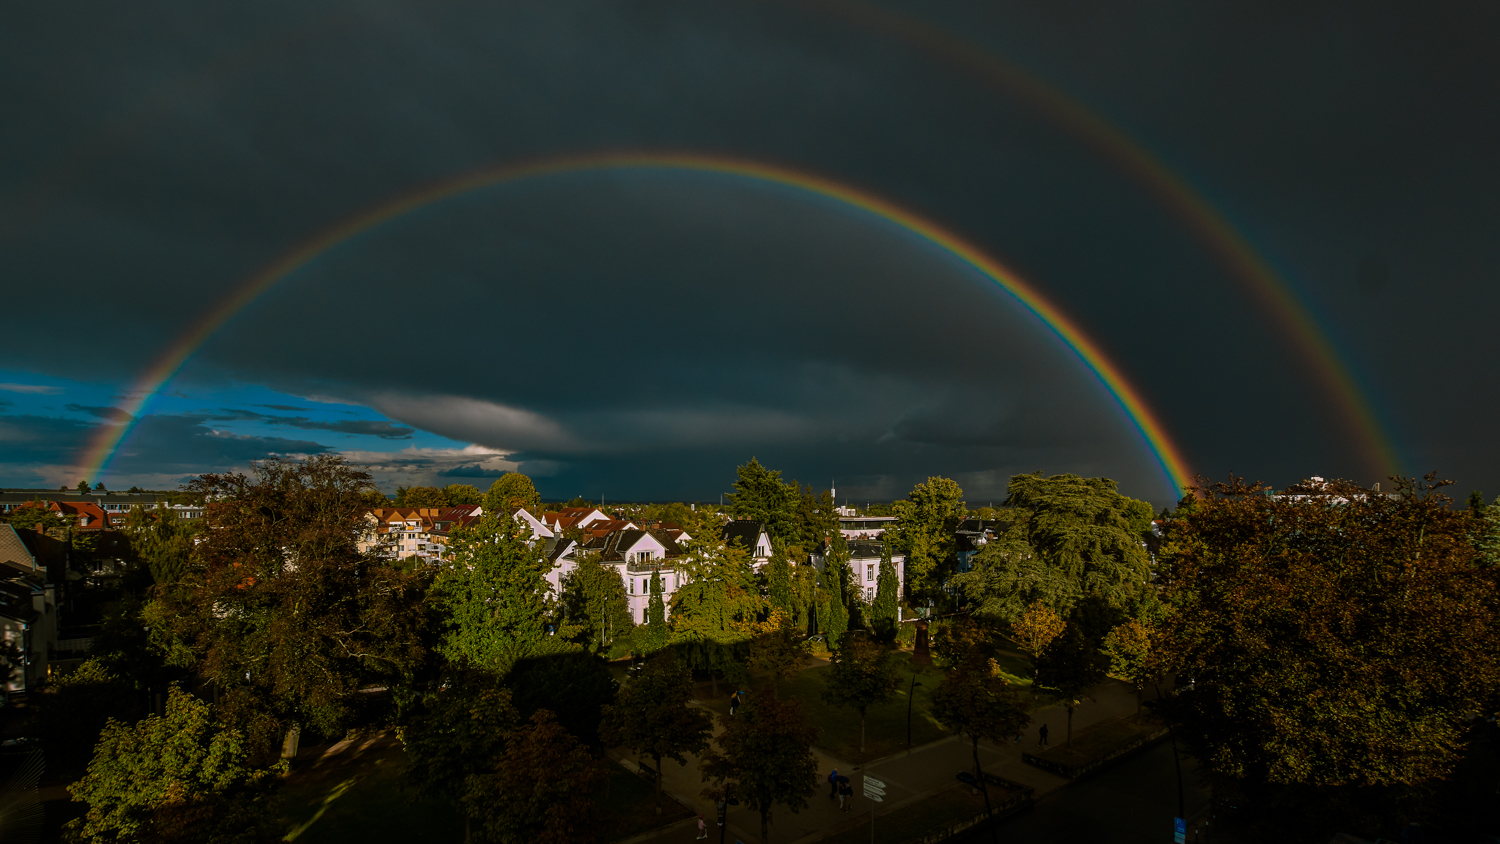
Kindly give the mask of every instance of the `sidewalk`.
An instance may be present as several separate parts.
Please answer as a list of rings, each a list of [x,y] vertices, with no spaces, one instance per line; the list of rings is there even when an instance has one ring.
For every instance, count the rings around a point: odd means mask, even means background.
[[[780,804],[773,810],[770,840],[790,844],[809,844],[844,829],[869,823],[871,803],[860,795],[863,774],[868,773],[886,782],[886,802],[876,805],[876,817],[912,803],[955,784],[955,774],[973,769],[972,745],[967,737],[953,736],[859,766],[831,757],[814,746],[813,753],[818,760],[818,789],[808,800],[808,807],[795,814]],[[1021,762],[1021,752],[1036,747],[1039,724],[1047,723],[1052,744],[1066,741],[1067,717],[1064,707],[1055,705],[1033,712],[1034,721],[1020,744],[980,742],[979,755],[985,771],[1034,787],[1038,797],[1068,782]],[[663,789],[692,810],[702,813],[709,827],[709,842],[719,842],[715,806],[700,795],[704,787],[696,758],[689,755],[687,766],[664,760]],[[1074,733],[1092,724],[1136,712],[1136,698],[1131,686],[1111,679],[1094,690],[1092,697],[1074,711]],[[759,815],[741,805],[729,809],[726,842],[759,843]],[[621,844],[640,842],[690,842],[697,838],[696,818],[633,838]],[[834,767],[850,778],[856,794],[848,812],[838,810],[837,801],[828,798],[827,774]],[[637,770],[632,756],[611,754],[630,769]],[[714,736],[723,729],[715,719]]]

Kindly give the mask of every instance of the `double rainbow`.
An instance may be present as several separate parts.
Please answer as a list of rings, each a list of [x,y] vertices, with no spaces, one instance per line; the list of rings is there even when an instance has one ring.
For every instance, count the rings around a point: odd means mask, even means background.
[[[143,374],[123,408],[133,417],[127,424],[102,426],[87,447],[80,462],[89,478],[101,476],[149,405],[207,339],[242,309],[299,269],[342,242],[423,207],[476,190],[518,180],[568,173],[618,169],[702,172],[733,176],[783,186],[831,199],[909,231],[948,252],[995,282],[1054,333],[1096,378],[1123,411],[1158,462],[1169,484],[1179,493],[1190,483],[1190,473],[1182,454],[1140,394],[1102,350],[1065,315],[1011,270],[950,231],[882,198],[812,173],[734,158],[693,154],[607,153],[505,165],[465,175],[404,195],[349,219],[308,240],[239,285],[227,298],[183,335]]]

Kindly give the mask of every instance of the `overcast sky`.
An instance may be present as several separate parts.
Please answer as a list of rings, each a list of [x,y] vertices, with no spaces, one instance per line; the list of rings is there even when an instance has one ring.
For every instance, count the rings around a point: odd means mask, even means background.
[[[0,485],[75,485],[84,444],[101,425],[115,425],[147,368],[246,280],[316,234],[385,202],[463,173],[532,159],[635,149],[723,156],[797,169],[867,192],[936,222],[1014,268],[1100,346],[1150,404],[1194,470],[1216,479],[1232,472],[1282,485],[1313,474],[1363,481],[1436,470],[1468,489],[1500,493],[1500,453],[1492,433],[1500,374],[1492,326],[1500,301],[1500,8],[1492,4],[965,2],[382,2],[335,0],[217,4],[151,1],[8,5],[0,15],[0,275],[6,319],[0,367]],[[652,169],[563,173],[473,191],[394,219],[322,253],[216,331],[153,402],[102,478],[110,487],[165,486],[271,455],[340,451],[372,467],[383,484],[476,483],[519,468],[550,498],[715,499],[749,456],[852,501],[898,498],[929,474],[958,478],[973,505],[1003,498],[1011,474],[1036,470],[1116,477],[1125,492],[1164,505],[1176,495],[1146,443],[1075,355],[1012,298],[950,253],[872,214],[794,189],[729,175]],[[1346,362],[1401,458],[1379,466],[1277,315],[1141,174],[1057,114],[1076,108],[1131,138],[1208,202],[1284,280]],[[1051,107],[980,72],[1006,65],[1060,94]]]

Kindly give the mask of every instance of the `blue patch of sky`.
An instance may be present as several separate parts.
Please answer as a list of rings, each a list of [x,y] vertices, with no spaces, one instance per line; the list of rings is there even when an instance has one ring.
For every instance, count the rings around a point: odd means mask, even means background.
[[[167,390],[151,399],[145,410],[148,414],[207,417],[209,427],[240,435],[274,437],[293,436],[341,449],[394,453],[409,448],[460,448],[468,444],[407,426],[364,406],[321,397],[311,398],[287,394],[260,385],[236,383],[220,384],[170,384]],[[113,408],[125,407],[131,398],[121,385],[63,379],[0,368],[0,414],[57,417],[97,424]]]

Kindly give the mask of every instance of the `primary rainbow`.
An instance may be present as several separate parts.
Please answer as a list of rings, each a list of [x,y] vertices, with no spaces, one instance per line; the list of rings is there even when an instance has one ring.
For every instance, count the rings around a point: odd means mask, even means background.
[[[123,408],[133,417],[126,425],[102,425],[79,461],[88,478],[99,479],[150,403],[202,344],[239,311],[295,271],[347,239],[430,204],[475,190],[516,180],[583,171],[617,169],[651,169],[706,172],[735,176],[790,187],[847,204],[917,235],[948,252],[997,283],[1046,326],[1075,354],[1118,404],[1156,458],[1170,484],[1180,493],[1190,482],[1190,472],[1181,453],[1151,409],[1114,363],[1065,315],[1016,274],[974,246],[931,221],[879,197],[823,177],[785,167],[726,157],[681,153],[616,153],[546,159],[485,169],[412,192],[338,224],[287,253],[266,268],[243,282],[222,302],[181,337],[142,375]]]

